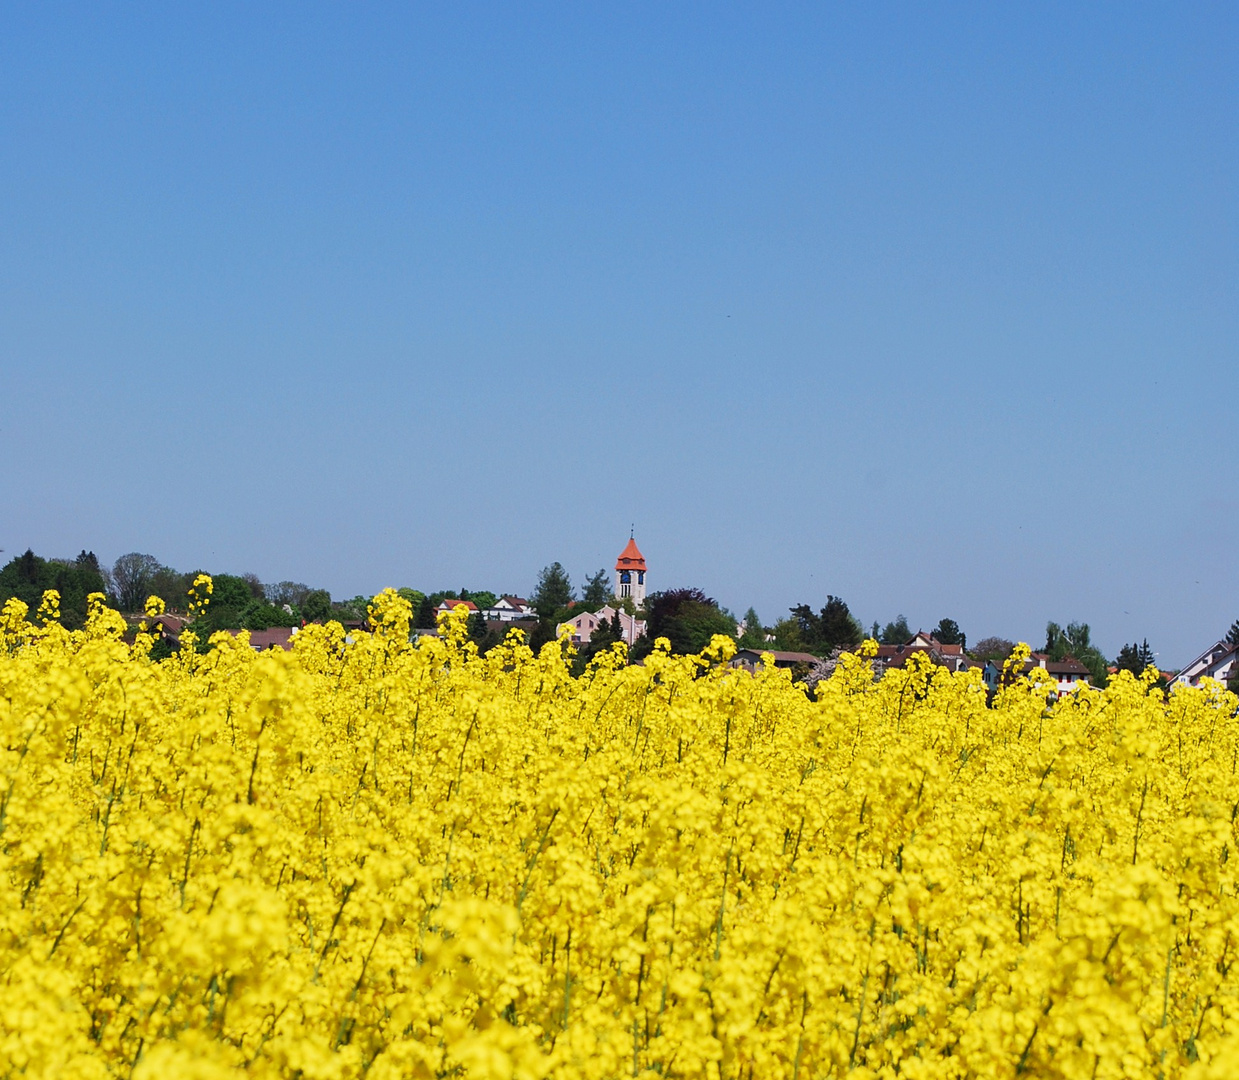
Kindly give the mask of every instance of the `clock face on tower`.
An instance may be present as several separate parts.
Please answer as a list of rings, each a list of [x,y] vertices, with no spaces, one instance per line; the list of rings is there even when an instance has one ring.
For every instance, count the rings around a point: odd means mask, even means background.
[[[634,539],[630,538],[627,545],[617,559],[614,595],[621,599],[630,598],[639,605],[644,603],[646,593],[645,578],[646,565],[644,557],[637,546]]]

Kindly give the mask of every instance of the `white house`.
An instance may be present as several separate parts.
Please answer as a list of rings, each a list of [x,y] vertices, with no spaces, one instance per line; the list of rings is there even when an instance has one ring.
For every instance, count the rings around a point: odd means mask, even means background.
[[[1239,645],[1225,640],[1218,640],[1182,669],[1173,679],[1173,684],[1181,684],[1199,687],[1201,678],[1208,677],[1225,683],[1231,678],[1239,674]]]
[[[503,596],[491,607],[483,611],[484,618],[492,621],[509,622],[536,617],[536,613],[527,599],[513,596]]]
[[[436,613],[444,613],[455,610],[457,607],[464,606],[471,615],[477,613],[479,610],[474,602],[470,601],[451,598],[445,598],[435,609]]]

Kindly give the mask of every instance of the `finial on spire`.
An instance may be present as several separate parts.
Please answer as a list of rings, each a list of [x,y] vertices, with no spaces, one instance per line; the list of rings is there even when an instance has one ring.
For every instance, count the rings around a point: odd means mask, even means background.
[[[630,539],[635,538],[635,521],[630,527]]]

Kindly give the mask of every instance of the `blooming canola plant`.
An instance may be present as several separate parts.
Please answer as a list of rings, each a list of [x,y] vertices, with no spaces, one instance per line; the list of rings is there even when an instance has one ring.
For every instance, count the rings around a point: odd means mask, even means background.
[[[573,678],[566,642],[531,652],[518,635],[480,657],[458,612],[445,616],[443,637],[409,641],[409,605],[390,590],[374,598],[370,631],[346,638],[339,624],[305,626],[290,652],[257,653],[227,633],[156,663],[147,633],[126,645],[122,620],[95,598],[84,630],[63,630],[52,593],[35,615],[11,600],[0,615],[0,1072],[5,1076],[180,1078],[615,1077],[1239,1077],[1239,900],[1234,853],[1239,805],[1239,702],[1218,683],[1161,694],[1151,672],[1056,700],[1040,673],[1010,679],[990,706],[977,672],[949,673],[917,658],[875,682],[863,648],[809,696],[781,669],[734,670],[727,638],[693,658],[656,649],[642,666],[627,666],[620,644]],[[196,603],[209,603],[210,580],[199,579]]]

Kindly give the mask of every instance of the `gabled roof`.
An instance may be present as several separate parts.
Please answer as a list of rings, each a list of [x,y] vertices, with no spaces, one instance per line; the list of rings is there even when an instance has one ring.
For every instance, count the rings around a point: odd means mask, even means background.
[[[250,631],[250,646],[259,651],[274,648],[279,648],[287,650],[292,648],[292,638],[296,632],[294,628],[282,627],[273,627],[268,629]]]
[[[761,648],[745,648],[737,651],[732,662],[734,667],[737,660],[754,661],[759,660],[763,654],[769,654],[774,658],[776,665],[805,664],[811,664],[817,662],[820,658],[814,654],[795,651],[784,651]]]
[[[471,601],[449,598],[445,598],[438,606],[435,610],[442,611],[451,611],[462,605],[466,607],[470,612],[476,612],[478,609],[475,603]]]
[[[635,543],[635,539],[631,538],[617,560],[616,570],[636,570],[645,571],[647,567],[643,556]]]
[[[1047,661],[1043,668],[1050,674],[1067,674],[1090,675],[1089,669],[1073,657],[1068,656],[1059,661]]]
[[[1235,645],[1224,639],[1219,639],[1182,669],[1175,678],[1180,681],[1189,682],[1193,679],[1197,679],[1220,661],[1239,650],[1239,645]]]

